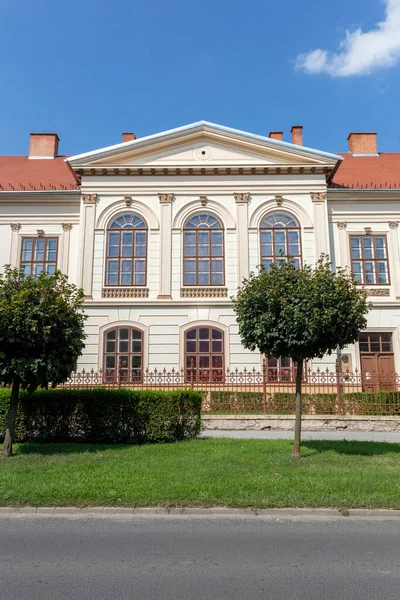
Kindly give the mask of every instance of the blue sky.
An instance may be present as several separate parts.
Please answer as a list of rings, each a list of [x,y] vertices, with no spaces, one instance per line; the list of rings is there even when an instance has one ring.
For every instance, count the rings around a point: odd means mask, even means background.
[[[338,0],[334,3],[318,0],[246,0],[203,0],[199,2],[184,0],[113,0],[71,0],[64,2],[49,0],[0,0],[0,154],[27,154],[29,132],[56,131],[61,138],[60,153],[75,154],[120,142],[122,131],[134,131],[138,137],[194,122],[202,119],[268,136],[269,130],[284,130],[284,139],[290,142],[290,127],[294,124],[304,125],[304,145],[334,152],[346,151],[348,132],[378,130],[378,146],[380,151],[400,151],[400,20],[400,0]]]

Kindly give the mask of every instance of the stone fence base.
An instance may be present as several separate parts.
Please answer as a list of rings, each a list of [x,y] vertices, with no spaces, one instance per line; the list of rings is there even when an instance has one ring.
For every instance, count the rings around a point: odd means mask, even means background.
[[[348,416],[326,415],[304,415],[302,421],[302,431],[353,431],[376,432],[400,432],[400,416]],[[213,416],[203,415],[203,423],[206,430],[256,430],[289,431],[294,429],[294,423],[295,419],[294,415],[217,415]]]

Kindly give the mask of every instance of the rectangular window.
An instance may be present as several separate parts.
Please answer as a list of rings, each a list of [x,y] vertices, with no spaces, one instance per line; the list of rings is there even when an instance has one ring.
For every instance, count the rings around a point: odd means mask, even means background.
[[[362,235],[360,236],[351,236],[350,238],[352,271],[355,279],[359,285],[384,285],[390,283],[389,274],[386,235]]]
[[[54,274],[57,267],[58,241],[58,238],[42,237],[38,238],[32,237],[22,239],[21,259],[20,264],[21,268],[26,276],[34,276],[42,273],[46,273],[50,275]]]

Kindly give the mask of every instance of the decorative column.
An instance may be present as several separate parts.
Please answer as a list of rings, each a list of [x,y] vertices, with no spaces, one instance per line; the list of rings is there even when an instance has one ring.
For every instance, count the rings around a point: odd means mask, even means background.
[[[10,263],[12,267],[17,267],[18,248],[19,232],[21,227],[20,223],[10,223],[11,231],[10,255]]]
[[[248,206],[250,193],[234,193],[236,205],[236,228],[237,250],[237,284],[239,288],[241,286],[244,278],[248,278],[249,274],[249,237]]]
[[[70,233],[72,228],[72,224],[68,223],[63,223],[61,224],[63,232],[61,237],[59,265],[59,269],[66,275],[68,275],[69,265],[69,260],[70,238]]]
[[[89,195],[82,195],[83,210],[82,213],[82,233],[81,246],[82,250],[81,255],[81,269],[80,284],[83,289],[85,296],[91,298],[92,294],[93,265],[94,245],[95,214],[97,194],[91,194]]]
[[[396,298],[400,298],[400,252],[398,228],[398,221],[389,221],[389,228],[388,243],[389,249],[388,255],[390,267],[391,282],[393,287]]]
[[[320,258],[321,253],[330,254],[328,227],[328,220],[326,198],[326,192],[316,193],[310,193],[313,204],[314,230],[315,234],[315,240],[316,260]]]
[[[349,246],[348,238],[346,229],[347,227],[347,223],[342,221],[336,223],[338,230],[338,246],[335,250],[335,265],[343,268],[350,267]]]
[[[159,247],[160,257],[160,261],[159,290],[158,299],[171,299],[172,250],[172,203],[174,195],[172,194],[164,194],[160,193],[158,194],[160,205],[160,243]]]

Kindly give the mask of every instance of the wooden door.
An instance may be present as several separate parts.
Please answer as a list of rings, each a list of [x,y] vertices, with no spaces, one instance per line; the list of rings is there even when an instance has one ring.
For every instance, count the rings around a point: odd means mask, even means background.
[[[378,357],[378,368],[380,387],[381,390],[396,390],[396,382],[394,360],[394,354],[379,354]]]
[[[380,387],[379,376],[378,355],[366,354],[361,354],[361,362],[362,384],[363,391],[368,392],[372,392],[379,391]]]

